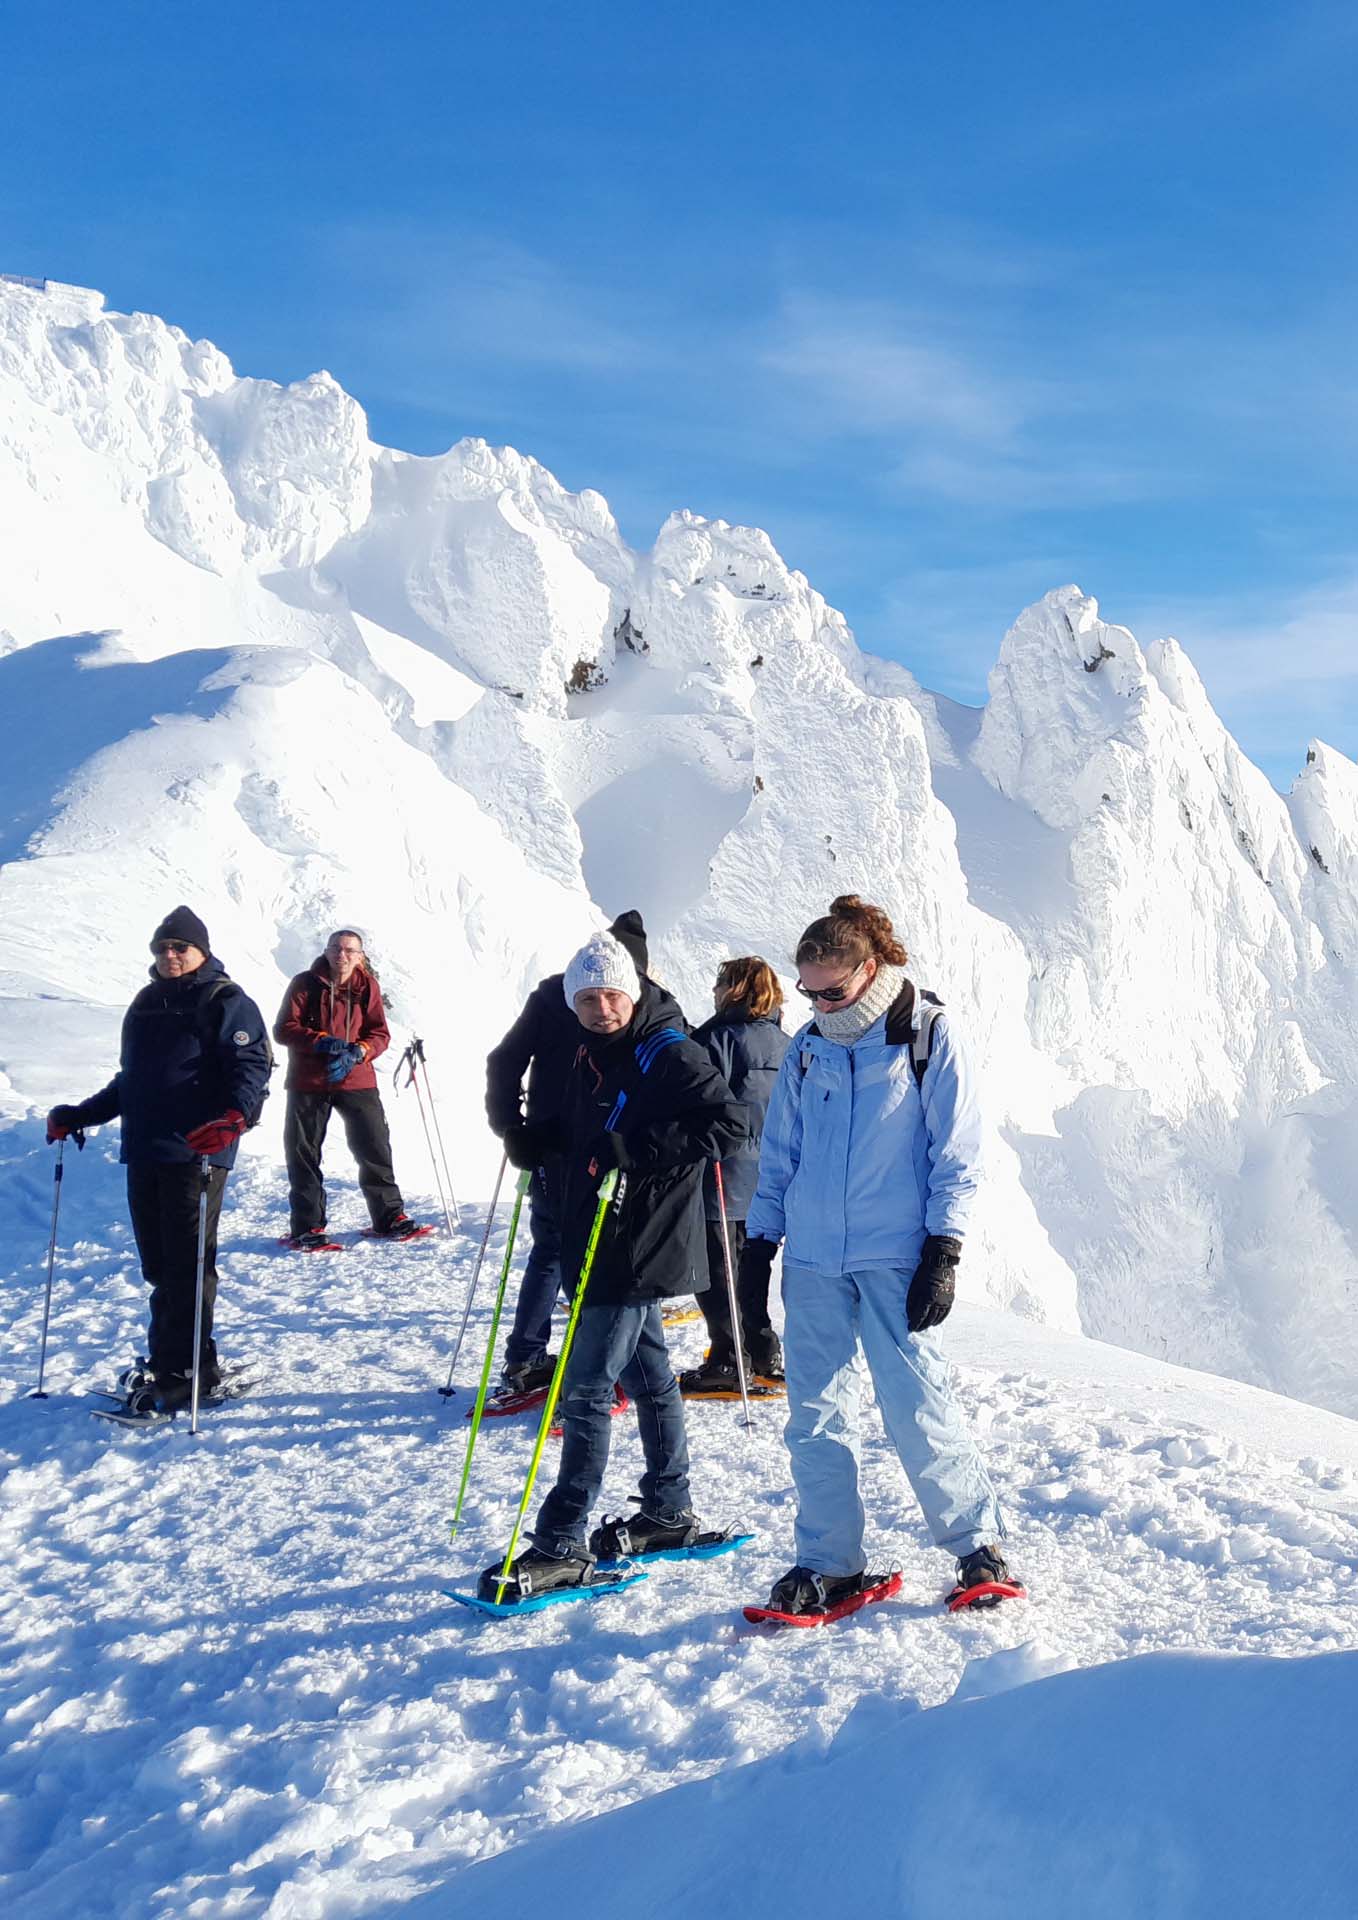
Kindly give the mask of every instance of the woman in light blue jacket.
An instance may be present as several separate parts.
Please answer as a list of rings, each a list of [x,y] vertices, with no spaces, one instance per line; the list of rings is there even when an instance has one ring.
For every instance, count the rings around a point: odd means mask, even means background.
[[[888,1576],[865,1573],[863,1508],[858,1490],[859,1352],[866,1358],[882,1417],[935,1541],[959,1562],[949,1606],[991,1605],[1023,1593],[995,1544],[1003,1531],[994,1490],[956,1402],[952,1373],[934,1331],[952,1307],[955,1274],[978,1181],[982,1128],[973,1069],[959,1037],[935,997],[919,992],[905,973],[906,956],[884,911],[848,894],[806,930],[796,950],[800,986],[816,1017],[793,1038],[765,1117],[757,1190],[749,1210],[747,1256],[771,1260],[783,1241],[784,1342],[789,1414],[786,1434],[797,1495],[796,1566],[775,1585],[769,1607],[790,1616],[838,1614],[894,1588]]]

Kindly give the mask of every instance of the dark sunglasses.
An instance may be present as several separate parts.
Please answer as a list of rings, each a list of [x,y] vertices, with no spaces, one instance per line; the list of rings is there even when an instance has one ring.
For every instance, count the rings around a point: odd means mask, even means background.
[[[796,987],[798,993],[811,1000],[822,1000],[833,1005],[844,1000],[850,989],[848,983],[835,988],[812,990],[798,980]],[[856,967],[848,977],[849,983],[853,980],[860,968]]]
[[[156,944],[153,950],[154,955],[159,956],[171,953],[178,955],[182,955],[189,951],[192,943],[179,941],[163,941]]]

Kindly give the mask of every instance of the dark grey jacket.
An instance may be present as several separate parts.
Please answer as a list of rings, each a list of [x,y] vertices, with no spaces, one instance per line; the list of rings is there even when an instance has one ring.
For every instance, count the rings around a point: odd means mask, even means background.
[[[776,1017],[749,1018],[737,1012],[721,1012],[697,1029],[692,1038],[704,1047],[730,1087],[735,1099],[746,1106],[749,1130],[745,1141],[721,1160],[728,1220],[743,1221],[755,1192],[764,1119],[775,1082],[790,1041]],[[709,1165],[704,1182],[705,1217],[715,1221],[719,1216],[715,1178]]]

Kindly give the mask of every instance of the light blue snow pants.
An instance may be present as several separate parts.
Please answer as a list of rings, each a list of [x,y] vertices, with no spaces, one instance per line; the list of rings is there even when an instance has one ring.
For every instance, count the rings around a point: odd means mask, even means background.
[[[865,1357],[885,1427],[936,1543],[958,1558],[1004,1534],[994,1489],[956,1402],[953,1373],[933,1331],[912,1335],[907,1328],[906,1295],[914,1268],[879,1268],[832,1275],[784,1261],[782,1285],[785,1310],[784,1347],[789,1417],[785,1431],[797,1499],[796,1563],[832,1577],[863,1572],[865,1512],[858,1491],[859,1416]]]

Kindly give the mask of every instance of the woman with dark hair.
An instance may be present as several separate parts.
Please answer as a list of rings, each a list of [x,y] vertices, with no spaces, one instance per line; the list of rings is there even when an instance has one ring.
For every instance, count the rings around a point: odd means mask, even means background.
[[[726,960],[719,967],[714,993],[715,1014],[692,1037],[706,1049],[748,1115],[748,1137],[719,1163],[731,1260],[738,1271],[737,1300],[747,1381],[765,1392],[778,1392],[783,1382],[783,1353],[768,1311],[770,1268],[762,1262],[742,1263],[746,1214],[755,1189],[765,1112],[789,1041],[780,1024],[784,993],[771,966],[760,957],[750,956]],[[709,1286],[697,1296],[710,1336],[705,1364],[679,1374],[680,1390],[686,1397],[728,1398],[740,1392],[721,1224],[722,1212],[713,1165],[707,1166],[704,1185]]]
[[[793,1616],[844,1611],[887,1576],[865,1573],[864,1512],[858,1485],[859,1353],[866,1358],[883,1422],[936,1542],[958,1560],[949,1606],[991,1605],[1022,1593],[995,1543],[1004,1533],[994,1490],[956,1402],[952,1373],[934,1332],[949,1313],[981,1159],[982,1124],[973,1071],[962,1041],[936,999],[919,991],[905,972],[907,957],[885,912],[847,894],[807,928],[797,947],[798,990],[813,1003],[814,1019],[794,1037],[780,1072],[764,1128],[757,1189],[747,1216],[747,1259],[759,1255],[770,1268],[778,1242],[783,1242],[784,1337],[789,1413],[786,1435],[797,1496],[796,1565],[774,1586],[769,1608]]]

